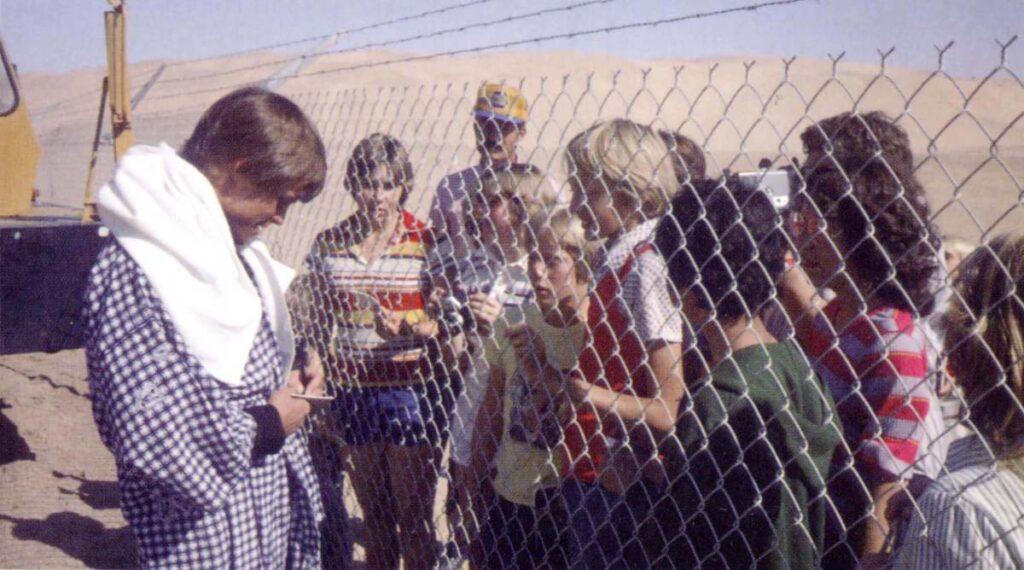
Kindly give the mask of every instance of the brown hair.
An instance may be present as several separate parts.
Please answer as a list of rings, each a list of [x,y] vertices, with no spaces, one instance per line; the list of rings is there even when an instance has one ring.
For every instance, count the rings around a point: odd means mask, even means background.
[[[799,199],[808,198],[829,223],[839,229],[840,242],[836,244],[854,275],[888,304],[927,316],[935,306],[931,280],[938,267],[937,253],[941,245],[937,234],[930,221],[930,211],[923,187],[914,175],[912,154],[907,133],[880,111],[864,114],[846,113],[826,119],[804,131],[801,136],[808,154],[823,153],[816,164],[805,164],[806,194]]]
[[[346,189],[353,192],[366,182],[378,168],[382,167],[386,168],[394,183],[402,186],[403,192],[400,201],[403,205],[412,188],[414,177],[413,168],[407,151],[399,140],[389,135],[381,133],[374,133],[360,141],[356,146],[347,164],[344,184]]]
[[[679,133],[661,129],[658,133],[672,152],[672,165],[680,184],[698,182],[706,179],[706,160],[703,152],[698,144],[691,139]]]
[[[213,167],[233,168],[260,189],[279,194],[297,186],[302,188],[302,201],[307,202],[317,196],[324,186],[327,170],[325,149],[316,128],[297,105],[285,97],[259,87],[249,87],[234,91],[215,102],[203,115],[181,150],[181,156],[207,175]]]
[[[970,419],[991,447],[998,459],[1014,459],[1024,456],[1024,332],[1024,235],[1004,235],[979,248],[962,263],[955,284],[956,295],[945,318],[945,346],[949,359],[949,366],[964,391],[970,411]]]

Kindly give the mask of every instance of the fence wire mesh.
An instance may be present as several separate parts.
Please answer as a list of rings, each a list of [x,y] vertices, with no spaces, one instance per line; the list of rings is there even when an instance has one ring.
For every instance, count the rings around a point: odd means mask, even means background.
[[[885,53],[874,67],[829,61],[722,62],[541,76],[503,56],[484,56],[460,80],[420,85],[403,80],[415,61],[338,75],[291,79],[280,88],[318,125],[330,160],[324,195],[290,210],[287,223],[263,236],[280,259],[302,271],[290,293],[295,326],[325,360],[334,401],[308,428],[329,517],[324,529],[324,566],[346,567],[353,548],[371,566],[555,567],[842,566],[885,564],[1012,567],[1024,561],[1024,475],[1020,462],[1024,365],[1021,226],[1024,165],[1024,84],[1005,60],[980,79],[953,78],[942,70],[942,49],[934,72],[891,72]],[[216,85],[202,65],[169,68],[136,113],[139,140],[183,141],[204,108],[234,85],[266,73],[250,59]],[[42,135],[51,177],[68,179],[88,145],[55,127]],[[59,125],[90,120],[87,112],[57,108],[45,118]],[[517,96],[529,104],[528,114],[514,110]],[[567,54],[564,69],[586,69]],[[485,79],[499,86],[479,96]],[[763,198],[769,186],[780,202]]]

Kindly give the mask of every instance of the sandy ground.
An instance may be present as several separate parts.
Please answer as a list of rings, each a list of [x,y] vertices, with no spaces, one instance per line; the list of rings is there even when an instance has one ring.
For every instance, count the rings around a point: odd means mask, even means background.
[[[91,414],[83,351],[67,351],[56,355],[34,354],[0,357],[0,412],[9,422],[3,422],[2,442],[5,457],[14,448],[9,427],[13,425],[35,459],[22,459],[0,465],[0,568],[126,568],[135,565],[134,539],[120,512],[113,458],[100,441]],[[361,515],[351,490],[346,485],[345,496],[355,543],[355,558],[360,561],[364,558]],[[435,509],[442,539],[446,536],[441,508],[446,489],[443,482],[438,491]]]
[[[35,460],[20,460],[0,466],[0,566],[14,568],[47,567],[72,567],[119,568],[132,566],[134,559],[134,540],[120,512],[113,460],[100,441],[92,419],[85,377],[85,361],[83,351],[69,351],[58,355],[22,355],[0,358],[0,397],[9,407],[1,412],[16,425],[19,433],[35,456]]]

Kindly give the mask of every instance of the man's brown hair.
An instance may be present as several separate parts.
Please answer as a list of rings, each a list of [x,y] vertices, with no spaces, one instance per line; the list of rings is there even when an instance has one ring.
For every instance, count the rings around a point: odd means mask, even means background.
[[[316,128],[297,105],[285,97],[259,87],[249,87],[234,91],[217,101],[205,112],[181,150],[181,156],[206,174],[213,167],[232,168],[260,189],[279,194],[297,186],[302,188],[301,200],[307,202],[319,194],[325,183],[327,166],[325,149]]]

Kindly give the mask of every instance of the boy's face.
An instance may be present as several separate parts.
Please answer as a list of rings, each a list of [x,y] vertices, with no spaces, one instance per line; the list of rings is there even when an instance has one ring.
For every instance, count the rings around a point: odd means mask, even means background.
[[[210,178],[231,231],[235,245],[245,245],[256,239],[263,228],[270,224],[279,225],[283,224],[288,207],[301,198],[301,187],[297,186],[279,194],[271,190],[259,188],[247,180],[246,177],[233,170],[222,170],[218,169]]]
[[[576,270],[573,258],[559,247],[558,241],[550,230],[541,232],[537,239],[536,249],[529,255],[528,274],[536,295],[536,301],[544,314],[557,307],[575,309],[586,295],[587,283],[581,283]]]
[[[599,180],[573,180],[571,184],[572,190],[571,211],[580,218],[588,239],[594,240],[611,237],[623,229],[623,221],[615,206],[611,191]]]
[[[506,201],[500,197],[496,197],[489,201],[485,197],[477,196],[472,200],[472,207],[467,214],[467,226],[478,228],[478,236],[482,245],[495,245],[501,247],[504,252],[517,244],[516,223]]]

